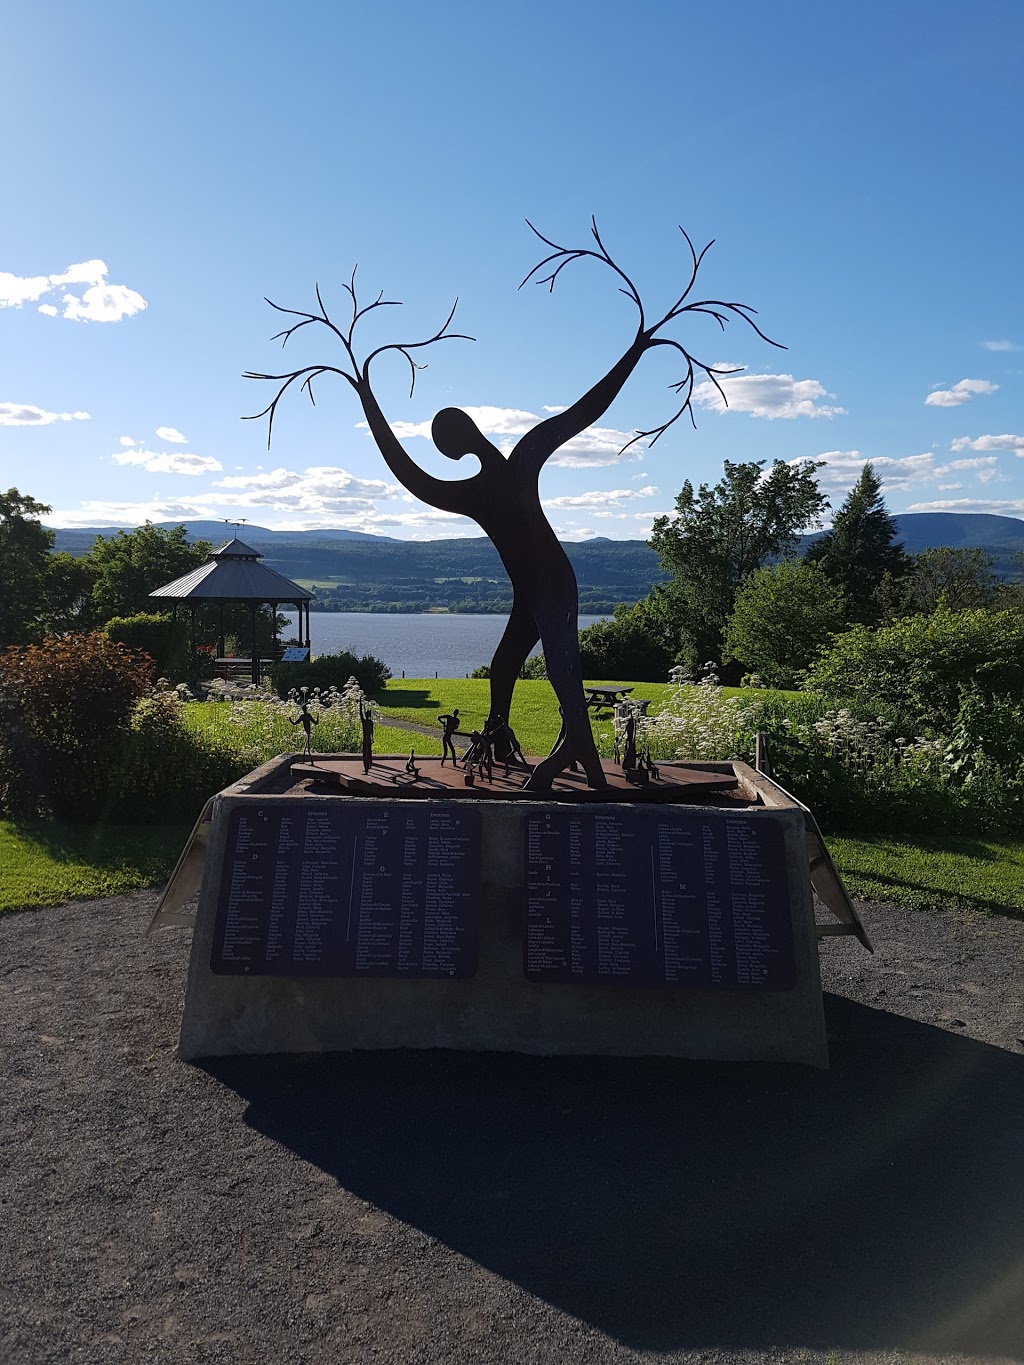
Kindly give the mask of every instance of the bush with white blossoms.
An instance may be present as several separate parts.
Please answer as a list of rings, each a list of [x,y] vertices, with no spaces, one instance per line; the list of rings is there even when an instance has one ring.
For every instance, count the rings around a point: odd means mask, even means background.
[[[219,732],[237,755],[253,767],[279,754],[301,750],[304,743],[303,728],[298,724],[303,696],[293,689],[284,700],[266,691],[255,690],[249,695],[231,700],[229,714]],[[306,695],[308,710],[314,721],[310,743],[315,753],[357,752],[361,746],[360,705],[371,708],[376,723],[380,720],[379,708],[367,699],[355,678],[350,678],[344,688],[311,689]]]

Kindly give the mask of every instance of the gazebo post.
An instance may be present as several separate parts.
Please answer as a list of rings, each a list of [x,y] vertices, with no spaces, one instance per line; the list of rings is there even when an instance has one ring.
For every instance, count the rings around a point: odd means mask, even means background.
[[[224,658],[226,653],[225,646],[224,613],[224,604],[222,600],[219,605],[219,629],[217,645],[217,658]]]
[[[273,647],[272,652],[275,663],[277,661],[279,649],[278,634],[277,609],[278,604],[272,601],[270,605],[272,616],[272,627]]]
[[[260,681],[260,664],[257,643],[257,604],[253,601],[250,605],[251,631],[251,678],[253,683],[258,685]]]

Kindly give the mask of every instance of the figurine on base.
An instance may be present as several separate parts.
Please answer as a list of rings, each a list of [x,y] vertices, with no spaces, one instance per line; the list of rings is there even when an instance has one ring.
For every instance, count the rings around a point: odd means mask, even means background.
[[[441,766],[443,766],[449,754],[454,767],[458,767],[458,758],[453,741],[453,734],[458,733],[459,721],[459,708],[454,708],[452,713],[438,716],[438,721],[443,725]]]
[[[405,765],[405,772],[411,776],[413,781],[417,781],[420,775],[420,771],[415,764],[415,754],[413,749],[409,758]]]
[[[300,715],[289,722],[293,725],[301,724],[304,734],[304,745],[303,756],[313,763],[311,744],[311,732],[312,726],[319,723],[319,718],[312,715],[308,707],[308,688],[302,687],[301,692]]]
[[[362,758],[364,773],[369,773],[373,763],[373,737],[374,725],[372,707],[368,702],[365,707],[361,698],[359,704],[359,712],[362,729]]]

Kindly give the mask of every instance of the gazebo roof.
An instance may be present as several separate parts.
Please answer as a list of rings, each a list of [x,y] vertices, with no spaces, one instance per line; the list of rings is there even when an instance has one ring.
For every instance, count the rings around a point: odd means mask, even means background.
[[[187,574],[149,593],[151,598],[192,601],[203,600],[300,603],[313,600],[313,594],[259,561],[262,555],[236,537],[212,552],[205,563]]]

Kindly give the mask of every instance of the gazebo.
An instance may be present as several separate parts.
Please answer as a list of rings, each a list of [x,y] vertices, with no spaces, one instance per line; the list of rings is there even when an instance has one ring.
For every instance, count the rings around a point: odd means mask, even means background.
[[[204,564],[149,594],[152,599],[171,604],[176,616],[178,605],[196,607],[215,602],[220,606],[217,652],[217,664],[229,665],[238,661],[225,659],[224,606],[228,603],[248,603],[250,608],[252,652],[251,657],[251,676],[254,683],[260,682],[261,664],[257,642],[257,609],[266,603],[272,608],[275,654],[277,650],[277,610],[280,605],[295,606],[298,612],[298,632],[300,644],[310,647],[309,606],[314,594],[260,562],[261,554],[236,537],[211,552]]]

